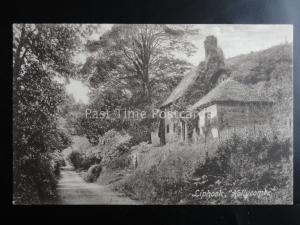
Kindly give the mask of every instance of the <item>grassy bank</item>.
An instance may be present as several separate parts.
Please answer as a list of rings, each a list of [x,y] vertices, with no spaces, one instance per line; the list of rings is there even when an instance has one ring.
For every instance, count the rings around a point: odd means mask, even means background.
[[[113,188],[118,191],[125,193],[133,198],[151,204],[259,204],[280,204],[291,203],[292,183],[291,184],[292,169],[291,144],[289,139],[281,140],[275,137],[271,137],[243,138],[235,135],[216,146],[216,153],[212,156],[206,156],[198,146],[186,146],[170,145],[153,148],[144,154],[136,170],[130,175],[114,183]],[[221,190],[226,194],[223,197],[199,196],[199,193],[215,193]],[[267,190],[270,195],[258,196],[250,196],[249,191],[263,191]],[[239,191],[248,191],[245,195],[233,195]]]

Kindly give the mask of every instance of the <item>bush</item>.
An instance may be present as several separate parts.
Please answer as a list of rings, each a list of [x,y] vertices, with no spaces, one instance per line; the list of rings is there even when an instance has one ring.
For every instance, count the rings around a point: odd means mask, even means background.
[[[52,153],[50,153],[50,156],[52,160],[49,162],[51,163],[53,168],[54,168],[54,172],[57,177],[59,177],[60,173],[60,167],[65,166],[65,161],[61,152],[57,150]]]
[[[125,155],[124,155],[112,160],[109,164],[106,165],[106,167],[112,170],[120,170],[124,169],[129,168],[132,163],[132,161],[128,154],[127,154]]]
[[[228,198],[219,200],[226,204],[239,203],[249,204],[268,203],[274,203],[280,199],[282,204],[289,203],[289,199],[292,195],[292,189],[288,185],[292,178],[292,164],[289,158],[291,154],[291,146],[290,139],[280,140],[275,136],[271,138],[263,136],[255,138],[244,138],[233,135],[230,139],[220,144],[214,156],[206,159],[205,163],[200,163],[195,170],[194,176],[198,177],[197,181],[193,183],[192,190],[208,190],[215,191],[221,188],[224,191],[229,191],[235,189],[244,190],[262,190],[266,189],[286,192],[285,197],[281,196],[266,198],[253,197],[248,199],[241,198],[237,199]],[[191,203],[195,203],[199,204],[199,200],[190,199]],[[201,202],[210,204],[211,202],[202,199]],[[286,194],[290,191],[290,195]]]
[[[56,199],[56,188],[59,176],[59,168],[62,162],[59,151],[52,153],[47,153],[41,154],[39,153],[24,157],[17,162],[13,162],[19,164],[14,166],[14,197],[13,195],[14,204],[35,204],[48,203]],[[18,170],[15,169],[17,166]]]
[[[130,141],[131,145],[136,145],[142,142],[148,142],[151,136],[150,131],[149,124],[152,124],[154,121],[151,119],[144,119],[142,120],[133,120],[129,122],[128,121],[128,126],[125,128],[129,135],[132,137]]]
[[[68,155],[68,159],[71,164],[76,168],[80,168],[81,166],[81,165],[83,158],[82,154],[77,151],[73,151]]]
[[[264,166],[268,165],[271,166],[277,163],[283,159],[288,159],[291,154],[291,144],[289,139],[281,140],[281,141],[275,136],[271,138],[264,136],[253,138],[243,138],[238,136],[234,134],[233,136],[219,145],[215,155],[211,158],[208,158],[204,164],[200,165],[195,171],[195,175],[201,176],[204,174],[223,175],[230,174],[236,178],[241,178],[247,176],[254,173],[253,170],[260,166]]]
[[[84,177],[84,180],[87,182],[95,182],[100,175],[100,174],[102,170],[102,169],[101,165],[97,164],[98,165],[94,165],[90,167]]]
[[[84,137],[78,136],[74,136],[73,138],[73,142],[72,147],[68,153],[66,150],[66,156],[69,162],[73,165],[75,169],[81,169],[85,170],[89,169],[90,166],[100,163],[101,159],[97,157],[97,155],[94,151],[96,147],[89,143],[88,139]]]
[[[131,136],[125,133],[118,132],[114,130],[109,130],[111,131],[106,132],[100,139],[97,149],[101,157],[102,161],[102,165],[108,165],[113,161],[117,159],[123,155],[128,153],[132,145],[131,140]]]
[[[75,169],[81,169],[85,170],[89,169],[90,166],[96,164],[100,163],[101,159],[97,158],[94,154],[85,154],[81,152],[76,151],[72,151],[68,156],[68,159],[72,165],[73,165]]]
[[[132,145],[131,136],[123,132],[118,132],[114,130],[110,130],[103,135],[99,140],[98,145],[94,146],[90,144],[86,138],[77,136],[78,137],[74,137],[73,142],[72,151],[70,151],[67,157],[71,164],[77,169],[81,169],[85,170],[89,169],[92,165],[101,163],[101,165],[106,166],[117,169],[117,168],[121,169],[127,166],[129,162],[125,155],[129,155],[128,154]]]

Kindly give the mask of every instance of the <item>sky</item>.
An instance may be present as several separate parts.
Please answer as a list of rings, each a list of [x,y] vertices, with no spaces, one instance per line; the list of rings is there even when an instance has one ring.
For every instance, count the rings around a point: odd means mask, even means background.
[[[204,59],[204,50],[203,43],[206,36],[213,35],[217,37],[218,41],[218,45],[222,48],[225,58],[228,58],[242,54],[245,54],[269,48],[269,47],[287,42],[292,43],[293,41],[293,25],[219,25],[203,24],[194,26],[199,29],[199,34],[188,39],[197,46],[198,50],[194,55],[188,58],[186,57],[182,57],[184,58],[195,66]],[[80,81],[72,80],[66,87],[68,93],[73,95],[76,101],[87,104],[89,100],[88,96],[89,88]],[[105,31],[110,29],[112,25],[110,24],[101,24],[101,32],[90,37],[90,39],[98,39],[103,33]],[[81,53],[74,58],[74,62],[83,63],[87,57],[87,53]]]
[[[287,42],[293,42],[293,29],[292,25],[196,25],[199,30],[199,35],[196,36],[190,39],[198,48],[197,53],[188,59],[193,65],[197,65],[201,61],[204,59],[204,51],[203,42],[208,35],[213,35],[217,37],[218,41],[218,45],[222,48],[225,58],[228,58],[242,54],[244,54],[269,48],[269,47]]]
[[[73,95],[75,101],[80,102],[86,104],[90,103],[89,102],[89,95],[88,97],[89,90],[88,86],[87,86],[80,81],[72,79],[70,79],[70,82],[66,85],[66,89],[68,94]]]

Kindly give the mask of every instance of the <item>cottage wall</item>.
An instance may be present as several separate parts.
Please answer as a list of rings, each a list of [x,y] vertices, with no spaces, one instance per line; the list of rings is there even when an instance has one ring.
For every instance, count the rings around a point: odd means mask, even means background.
[[[218,119],[219,129],[219,138],[224,139],[230,137],[233,133],[244,136],[254,136],[262,132],[271,132],[270,127],[270,118],[269,114],[271,109],[270,105],[264,104],[218,104],[218,115],[219,121]]]
[[[151,133],[151,139],[152,145],[156,146],[160,145],[160,139],[158,135],[158,128],[156,131],[152,132]]]
[[[180,129],[181,129],[180,124],[178,119],[170,118],[166,118],[165,121],[165,129],[166,139],[166,143],[169,143],[179,141],[181,132]]]
[[[265,104],[235,104],[231,103],[223,104],[225,103],[221,104],[218,104],[217,109],[219,117],[219,121],[221,128],[227,128],[243,126],[247,124],[263,124],[267,122],[269,117],[270,109],[271,109],[269,105]]]
[[[222,139],[230,136],[234,133],[243,135],[254,135],[261,131],[268,131],[270,128],[269,122],[270,114],[271,105],[263,104],[255,104],[257,103],[249,104],[242,104],[232,103],[226,102],[228,103],[220,103],[212,105],[203,109],[199,113],[199,119],[198,123],[199,129],[199,135],[198,135],[194,129],[193,136],[193,140],[197,141],[201,140],[197,136],[205,136],[205,129],[209,130],[206,134],[206,139],[217,138]],[[208,117],[206,120],[206,113]],[[208,126],[205,124],[209,124]]]
[[[272,121],[272,128],[275,133],[275,135],[282,138],[286,138],[293,137],[293,115],[291,114],[282,114],[284,115],[283,117],[281,113],[280,117],[277,113],[277,115],[275,115]]]
[[[161,132],[164,132],[165,136],[165,142],[168,143],[177,142],[181,142],[188,141],[188,130],[187,123],[184,121],[180,119],[176,118],[165,118],[164,121],[164,130]],[[160,140],[158,136],[155,132],[151,134],[152,136],[152,142],[158,144],[156,143]]]
[[[261,132],[265,133],[268,132],[272,132],[270,124],[270,115],[271,105],[262,103],[246,103],[248,104],[229,102],[224,103],[217,103],[200,110],[199,115],[198,126],[199,130],[194,129],[190,139],[194,142],[206,142],[217,138],[220,140],[225,139],[232,136],[233,133],[244,136],[250,136],[257,135]],[[164,131],[166,143],[179,142],[186,142],[189,140],[187,123],[180,119],[168,118],[164,118]],[[157,144],[158,140],[155,134],[152,134],[153,144]]]
[[[212,105],[206,108],[205,108],[199,112],[199,122],[200,135],[204,135],[205,123],[206,125],[205,116],[207,114],[209,114],[210,120],[211,121],[219,120],[218,119],[218,109],[216,104],[214,105]],[[213,137],[218,137],[218,130],[216,126],[213,126],[213,124],[210,125],[212,125],[211,130],[211,134],[212,132]]]
[[[227,104],[218,104],[217,109],[219,117],[219,128],[224,129],[222,128],[227,128],[236,127],[250,123],[249,122],[249,109],[247,105]]]

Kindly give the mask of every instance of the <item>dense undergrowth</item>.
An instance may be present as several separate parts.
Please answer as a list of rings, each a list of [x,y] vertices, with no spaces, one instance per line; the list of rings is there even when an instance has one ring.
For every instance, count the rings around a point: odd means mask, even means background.
[[[175,149],[172,145],[157,148],[151,151],[145,156],[145,163],[140,163],[136,171],[130,176],[114,185],[116,190],[124,192],[133,197],[148,203],[161,204],[243,204],[241,203],[254,204],[260,203],[267,204],[282,204],[290,202],[291,198],[292,186],[290,178],[292,173],[291,162],[291,144],[289,139],[283,140],[279,140],[275,137],[270,138],[264,137],[258,137],[254,139],[244,138],[233,135],[232,137],[218,146],[214,156],[208,157],[199,154],[199,149],[195,149],[187,146]],[[260,191],[267,190],[271,192],[270,196],[250,196],[246,197],[242,196],[232,196],[233,191]],[[217,192],[221,190],[224,192],[225,196],[217,198],[196,196],[201,192]]]
[[[58,180],[60,176],[60,167],[65,165],[65,162],[60,152],[55,150],[54,152],[41,154],[37,152],[14,162],[14,204],[42,204],[54,202],[57,196],[56,193],[56,188]]]

